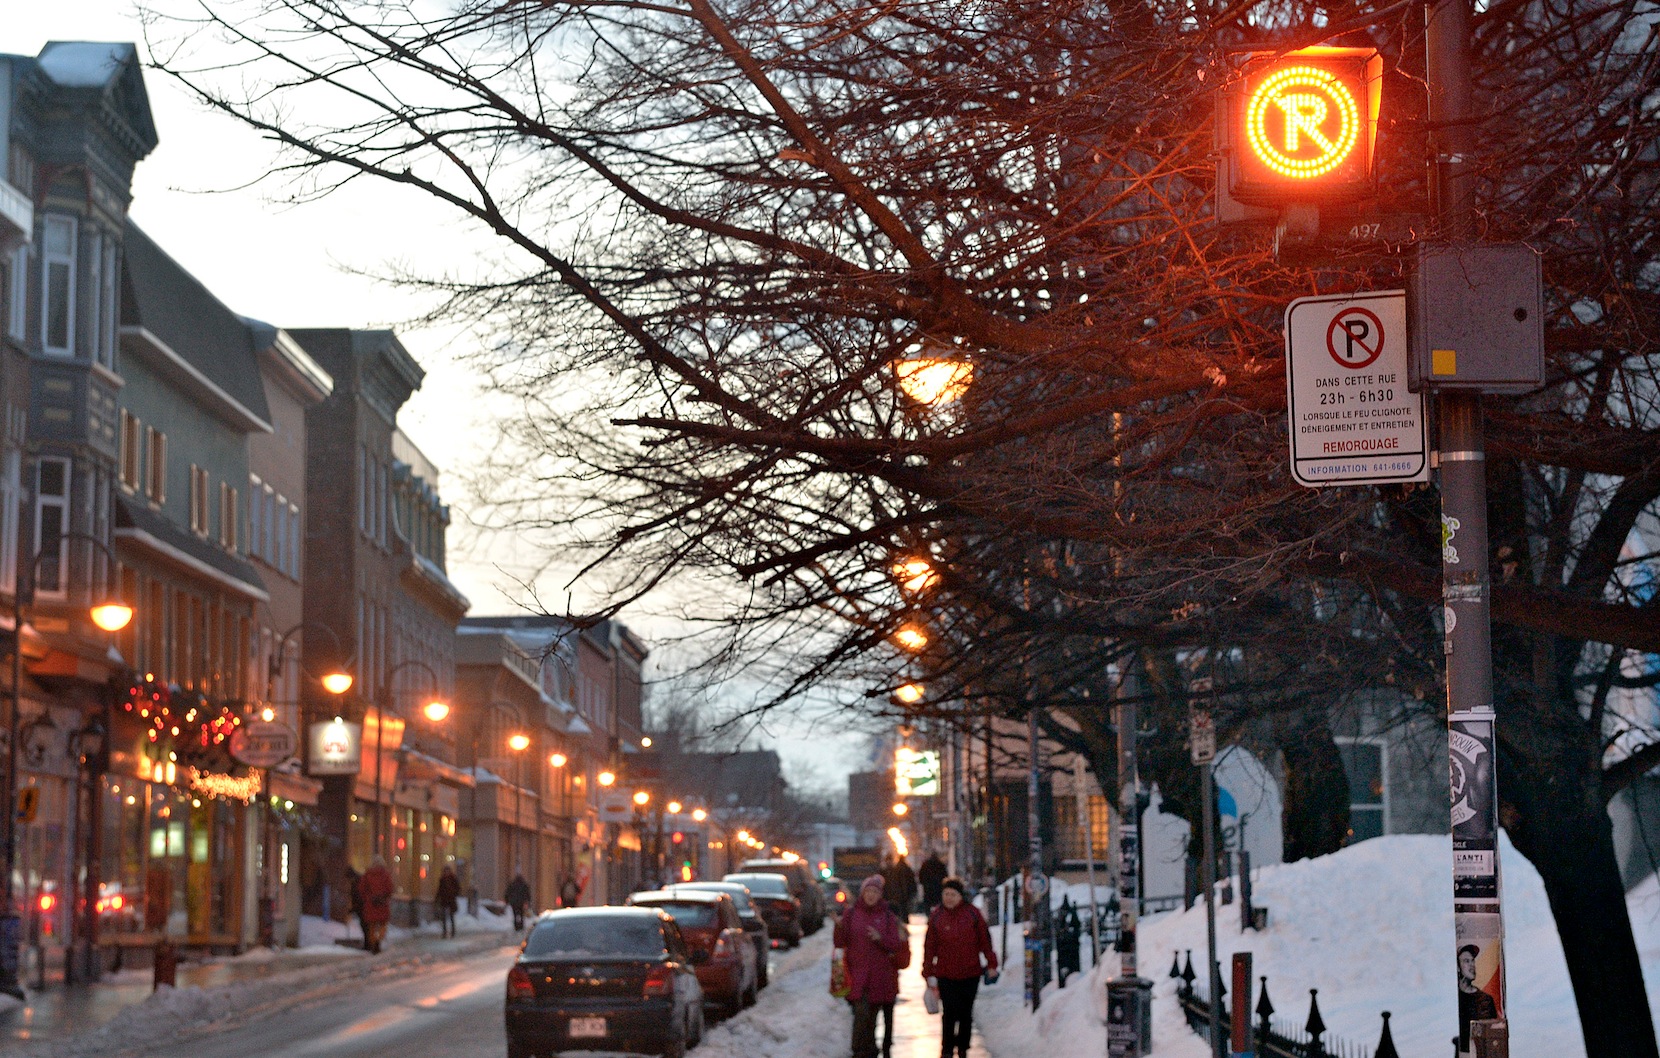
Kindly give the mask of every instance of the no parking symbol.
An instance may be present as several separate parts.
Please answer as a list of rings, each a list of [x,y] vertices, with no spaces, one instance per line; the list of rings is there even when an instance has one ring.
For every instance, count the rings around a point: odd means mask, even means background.
[[[1367,308],[1352,306],[1333,316],[1327,330],[1326,347],[1331,356],[1340,366],[1357,370],[1370,366],[1383,351],[1385,336],[1383,326],[1378,316]]]

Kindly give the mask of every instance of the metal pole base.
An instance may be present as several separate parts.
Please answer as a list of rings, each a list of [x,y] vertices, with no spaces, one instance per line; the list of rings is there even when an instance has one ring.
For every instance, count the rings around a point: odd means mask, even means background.
[[[1142,1058],[1152,1052],[1152,981],[1138,977],[1120,978],[1107,982],[1107,1058]]]

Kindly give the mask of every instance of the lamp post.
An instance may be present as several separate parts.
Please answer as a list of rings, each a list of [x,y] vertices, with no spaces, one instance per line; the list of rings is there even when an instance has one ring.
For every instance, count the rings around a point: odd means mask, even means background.
[[[431,678],[435,692],[441,689],[441,681],[435,671],[424,662],[411,659],[396,664],[387,672],[376,703],[375,797],[373,810],[374,822],[374,846],[377,855],[386,858],[384,816],[380,801],[383,779],[382,765],[385,704],[391,702],[396,673],[406,669],[417,668],[426,672]],[[427,706],[444,705],[443,715],[448,716],[447,704],[436,699]]]
[[[16,802],[18,785],[22,664],[23,607],[26,590],[32,592],[41,560],[49,553],[60,553],[65,543],[73,540],[87,543],[103,552],[112,571],[116,564],[113,552],[103,541],[85,533],[65,533],[42,545],[26,563],[18,563],[15,571],[13,609],[14,631],[12,678],[8,732],[5,814],[5,873],[3,885],[4,912],[0,914],[0,991],[22,999],[23,992],[18,980],[21,922],[14,906],[14,872],[17,838]],[[96,626],[108,633],[118,632],[131,622],[134,612],[131,606],[113,595],[90,606],[89,615]],[[88,885],[95,888],[97,880],[89,877]]]
[[[523,792],[522,777],[515,768],[514,784],[515,792],[515,813],[512,827],[510,832],[522,829],[522,796]],[[507,738],[507,746],[514,754],[523,754],[531,744],[531,738],[523,733],[514,733]],[[518,843],[515,837],[513,844],[513,859],[515,867],[523,867],[519,862]],[[534,863],[534,844],[532,845],[531,872],[533,879],[536,873]]]

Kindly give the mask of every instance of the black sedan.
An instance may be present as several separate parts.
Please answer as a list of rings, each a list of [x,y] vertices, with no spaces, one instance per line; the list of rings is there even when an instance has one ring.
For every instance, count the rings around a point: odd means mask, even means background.
[[[507,979],[505,1014],[508,1058],[530,1058],[568,1051],[634,1052],[680,1058],[703,1034],[703,996],[694,967],[698,962],[671,916],[655,908],[596,907],[550,911],[537,918]]]
[[[801,921],[801,903],[790,891],[788,878],[772,873],[738,873],[725,875],[723,881],[741,884],[750,890],[752,901],[761,913],[773,943],[795,947],[800,945],[804,932]]]

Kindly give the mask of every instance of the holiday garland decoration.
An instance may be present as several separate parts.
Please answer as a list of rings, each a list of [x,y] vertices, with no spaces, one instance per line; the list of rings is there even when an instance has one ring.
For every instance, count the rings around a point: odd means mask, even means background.
[[[229,754],[229,737],[242,722],[238,704],[212,703],[200,693],[163,683],[149,676],[129,684],[122,710],[136,716],[144,726],[148,744],[157,746],[170,743],[177,762],[203,772],[231,775],[241,768]]]

